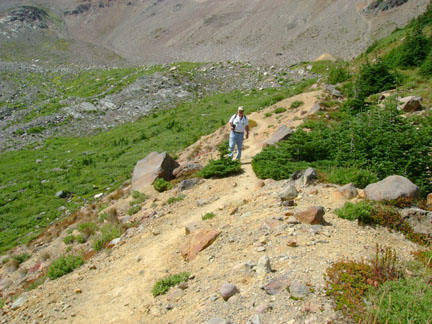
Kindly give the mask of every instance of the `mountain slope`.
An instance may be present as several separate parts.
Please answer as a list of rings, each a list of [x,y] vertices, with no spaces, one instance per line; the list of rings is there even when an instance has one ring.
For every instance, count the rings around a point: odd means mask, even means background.
[[[61,19],[69,40],[108,49],[134,63],[162,63],[176,61],[224,61],[229,60],[288,64],[315,59],[323,53],[328,52],[341,59],[353,58],[363,51],[371,42],[388,34],[396,27],[405,25],[410,19],[422,13],[428,1],[424,0],[397,1],[389,0],[382,2],[360,0],[354,1],[335,0],[317,1],[313,0],[295,1],[219,0],[137,1],[73,1],[31,0],[27,3],[50,9]],[[23,2],[9,1],[0,6],[4,13],[15,6],[23,5]],[[83,60],[86,56],[88,49],[83,48],[81,52]],[[100,55],[102,61],[107,61],[104,55]]]

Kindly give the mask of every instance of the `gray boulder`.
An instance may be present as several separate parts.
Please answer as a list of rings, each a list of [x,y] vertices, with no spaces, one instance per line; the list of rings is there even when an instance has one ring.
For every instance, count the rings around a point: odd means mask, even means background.
[[[306,169],[303,176],[303,184],[308,185],[314,183],[318,178],[318,176],[314,168],[309,167],[311,168]]]
[[[402,176],[397,175],[393,175],[388,177],[383,180],[376,183],[370,184],[366,187],[364,191],[366,199],[370,200],[379,201],[388,201],[395,200],[399,198],[416,198],[419,193],[419,187],[414,184],[408,179]]]
[[[410,224],[414,231],[414,232],[427,235],[432,235],[432,212],[428,211],[418,208],[406,208],[401,210],[400,214],[403,218],[406,221]]]
[[[134,191],[134,190],[138,191],[145,186],[152,185],[154,181],[158,178],[163,178],[168,181],[174,178],[173,174],[173,170],[179,166],[179,165],[170,155],[165,152],[162,153],[152,152],[143,159],[137,162],[133,172],[132,182],[132,186],[131,190]]]
[[[355,186],[351,183],[349,183],[339,188],[338,191],[347,199],[351,199],[357,196],[358,194],[358,192]]]
[[[293,184],[291,184],[285,188],[280,192],[279,191],[278,196],[281,200],[282,201],[292,200],[296,198],[298,194],[298,192]]]
[[[193,178],[191,179],[186,179],[180,182],[179,187],[178,185],[178,190],[179,192],[190,189],[191,188],[200,182],[200,178]]]
[[[288,139],[288,138],[293,132],[293,130],[287,126],[285,125],[283,125],[278,128],[278,129],[273,135],[273,136],[264,143],[263,146],[264,147],[275,144],[281,141]]]
[[[308,115],[312,115],[318,113],[321,109],[321,107],[319,103],[316,104],[311,108],[307,114]]]

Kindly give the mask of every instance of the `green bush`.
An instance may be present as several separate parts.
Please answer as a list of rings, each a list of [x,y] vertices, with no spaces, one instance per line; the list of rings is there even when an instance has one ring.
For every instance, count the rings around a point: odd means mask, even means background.
[[[75,240],[75,236],[73,235],[69,235],[67,236],[63,239],[63,242],[66,244],[72,244]]]
[[[190,275],[191,274],[187,272],[183,272],[178,274],[172,275],[160,280],[154,285],[152,289],[152,293],[154,297],[164,294],[169,290],[169,288],[173,287],[182,282],[188,279]]]
[[[158,178],[153,184],[153,187],[159,192],[163,192],[167,190],[170,190],[173,186],[173,184],[169,182],[162,178]]]
[[[391,71],[387,64],[383,60],[378,60],[376,63],[371,65],[369,62],[361,66],[355,85],[357,92],[357,98],[362,100],[372,94],[379,93],[379,92],[395,88],[399,81],[399,77],[395,73]]]
[[[136,205],[132,207],[127,211],[128,216],[129,215],[130,216],[135,214],[141,210],[142,208],[141,206],[137,205]]]
[[[353,220],[357,220],[362,223],[366,224],[370,224],[372,221],[372,215],[371,217],[373,207],[369,204],[365,202],[361,202],[354,204],[350,202],[346,202],[342,208],[335,210],[335,214],[339,217],[344,219]]]
[[[82,258],[83,257],[70,255],[71,256],[63,256],[53,262],[49,267],[47,272],[47,276],[51,279],[55,279],[60,277],[66,274],[71,272],[75,269],[79,267],[83,264],[84,264],[84,259]]]
[[[350,183],[352,183],[355,187],[360,188],[365,188],[369,184],[377,182],[378,180],[377,176],[372,172],[366,169],[360,169],[353,167],[348,168],[333,168],[328,174],[328,182],[343,185]]]
[[[22,254],[14,255],[13,254],[12,258],[18,265],[24,262],[30,258],[31,256],[30,254],[26,253],[20,253]]]
[[[202,220],[206,220],[214,218],[216,215],[213,213],[206,213],[206,214],[202,216]]]
[[[217,160],[210,160],[208,165],[205,166],[202,170],[197,173],[197,176],[205,178],[221,178],[236,174],[238,174],[242,171],[240,161],[236,160],[232,160],[228,158],[224,158]]]
[[[432,286],[421,279],[414,278],[395,281],[389,281],[385,283],[376,291],[372,290],[368,299],[373,300],[374,307],[369,310],[373,318],[377,319],[379,323],[430,323],[432,316],[431,308],[432,296]]]
[[[101,235],[96,239],[95,240],[93,244],[93,248],[97,251],[99,251],[103,248],[104,248],[105,244],[116,238],[121,236],[122,232],[121,228],[117,225],[112,223],[108,223],[104,225],[103,225],[101,229]]]
[[[266,112],[265,115],[265,117],[270,117],[274,114],[270,112]]]
[[[330,68],[328,76],[328,83],[331,84],[335,84],[347,81],[351,77],[350,73],[346,71],[343,67],[338,66],[334,66]]]

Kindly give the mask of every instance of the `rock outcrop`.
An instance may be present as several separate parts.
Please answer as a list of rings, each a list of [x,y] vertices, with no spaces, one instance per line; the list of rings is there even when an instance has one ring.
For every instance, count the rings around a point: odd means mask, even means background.
[[[401,198],[416,198],[419,193],[419,187],[414,184],[408,179],[404,177],[398,175],[394,175],[388,177],[383,180],[376,183],[370,184],[366,187],[364,191],[366,199],[370,200],[379,201],[388,201],[395,200]]]

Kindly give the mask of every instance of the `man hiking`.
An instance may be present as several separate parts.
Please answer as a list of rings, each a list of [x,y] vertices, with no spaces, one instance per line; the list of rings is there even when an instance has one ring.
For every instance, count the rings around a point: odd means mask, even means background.
[[[240,160],[241,157],[244,132],[246,132],[246,139],[248,139],[249,133],[249,125],[247,117],[244,114],[244,107],[240,106],[237,113],[232,116],[229,121],[230,129],[231,129],[229,141],[229,152],[228,157],[232,158],[234,154],[235,145],[237,145],[237,155],[235,159]]]

